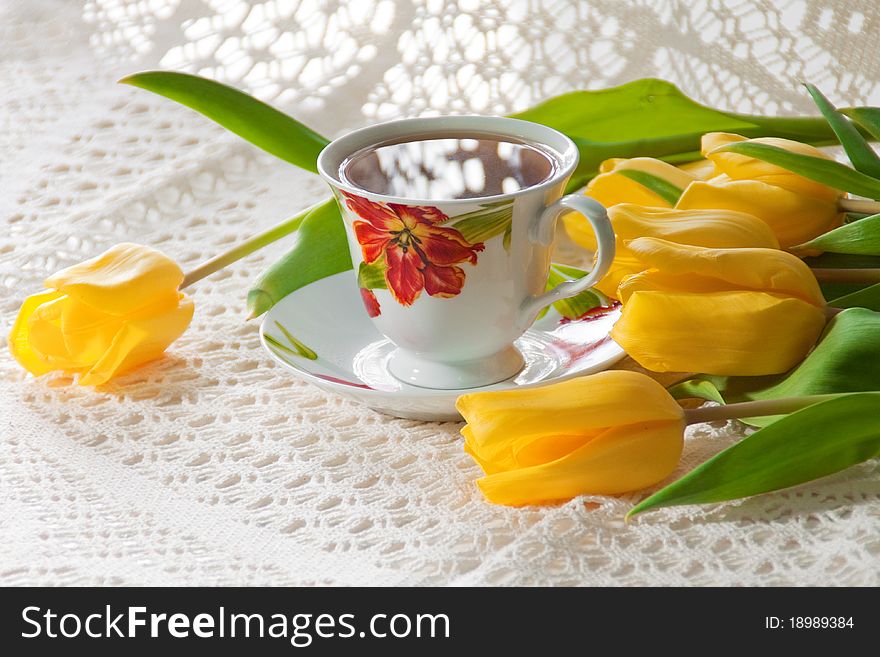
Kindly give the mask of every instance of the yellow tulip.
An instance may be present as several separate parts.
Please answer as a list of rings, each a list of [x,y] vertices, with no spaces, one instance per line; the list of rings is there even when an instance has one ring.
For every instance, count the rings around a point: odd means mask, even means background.
[[[190,323],[194,310],[192,300],[178,290],[184,274],[174,261],[154,249],[137,244],[123,243],[90,260],[69,267],[47,278],[44,285],[51,290],[31,295],[23,303],[8,339],[10,350],[19,363],[36,376],[56,370],[78,373],[80,385],[101,385],[115,375],[159,357],[171,343],[181,335]]]
[[[719,375],[765,375],[785,372],[803,359],[816,341],[825,325],[825,301],[810,269],[799,258],[782,251],[759,248],[713,249],[682,245],[654,238],[640,238],[628,243],[629,250],[646,265],[646,270],[623,281],[618,291],[623,305],[622,315],[612,330],[612,336],[641,366],[654,371],[690,371]]]
[[[641,260],[629,251],[627,242],[643,236],[655,237],[682,244],[719,248],[755,247],[777,249],[779,245],[770,228],[762,221],[748,214],[727,210],[684,210],[647,207],[624,203],[609,208],[608,214],[616,236],[616,254],[610,270],[595,287],[608,297],[617,298],[617,287],[624,278],[642,271],[645,267]],[[595,251],[597,247],[593,231],[582,221],[572,221],[567,228],[572,239],[587,250]]]
[[[683,410],[660,384],[647,376],[636,372],[611,370],[542,387],[473,393],[460,396],[456,405],[468,424],[461,430],[465,440],[465,449],[487,474],[477,482],[485,497],[493,503],[515,506],[568,499],[582,494],[613,495],[641,489],[661,481],[675,469],[681,454],[685,422]]]
[[[725,209],[743,212],[756,216],[771,227],[782,248],[787,248],[807,241],[839,225],[843,217],[838,208],[837,201],[841,192],[755,158],[717,150],[728,144],[741,141],[750,141],[772,145],[794,152],[819,157],[828,157],[812,146],[789,140],[773,138],[761,138],[750,140],[740,136],[724,133],[710,133],[703,136],[703,152],[714,165],[716,175],[707,181],[697,181],[687,187],[675,207],[681,209]]]
[[[715,132],[705,134],[702,138],[701,150],[703,154],[714,166],[714,175],[726,174],[731,180],[753,180],[762,182],[806,196],[829,202],[836,203],[841,194],[839,190],[801,176],[776,165],[746,155],[721,151],[724,146],[734,143],[745,142],[769,145],[802,155],[832,160],[829,156],[811,145],[787,139],[768,137],[750,139],[736,134]]]
[[[674,204],[653,191],[639,181],[640,175],[651,176],[681,191],[697,178],[690,173],[663,161],[646,157],[628,159],[617,158],[606,160],[600,165],[600,173],[590,181],[584,193],[593,198],[607,208],[625,202],[657,207],[670,207]]]
[[[752,214],[767,223],[776,236],[782,248],[788,248],[807,241],[839,225],[842,218],[835,204],[802,195],[759,181],[746,180],[734,181],[722,175],[705,182],[693,182],[685,191],[676,205],[677,209],[725,209]]]

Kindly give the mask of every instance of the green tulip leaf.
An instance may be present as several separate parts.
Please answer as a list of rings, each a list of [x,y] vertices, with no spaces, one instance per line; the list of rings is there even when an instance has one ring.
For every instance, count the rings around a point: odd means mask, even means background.
[[[849,294],[839,297],[828,302],[828,305],[834,308],[850,308],[859,307],[869,309],[875,311],[880,311],[880,283],[878,283]]]
[[[619,169],[618,173],[636,182],[663,199],[673,207],[677,202],[684,190],[659,177],[643,171],[628,169]]]
[[[844,225],[821,235],[803,244],[797,246],[792,250],[813,249],[828,252],[856,255],[880,256],[880,213]]]
[[[204,115],[253,144],[279,158],[311,172],[317,172],[316,164],[318,155],[328,141],[323,137],[286,114],[251,96],[234,88],[203,77],[171,71],[146,71],[122,78],[119,82],[141,88],[171,99]]]
[[[674,399],[702,399],[708,401],[713,401],[721,404],[725,404],[725,400],[713,382],[708,379],[693,379],[679,383],[668,388],[667,390]]]
[[[674,85],[659,79],[645,78],[607,89],[570,92],[547,100],[531,108],[511,116],[551,126],[569,136],[576,144],[580,152],[580,162],[567,189],[576,189],[595,176],[602,161],[614,157],[628,158],[642,156],[658,157],[676,163],[699,159],[701,138],[704,133],[714,131],[735,132],[748,137],[769,136],[783,137],[814,144],[836,143],[836,136],[822,117],[770,117],[723,112],[700,104],[689,98]]]
[[[293,235],[293,243],[290,249],[277,261],[268,267],[256,280],[247,296],[247,306],[252,318],[263,314],[288,294],[315,281],[352,268],[344,225],[335,199],[332,198],[306,211],[298,229]]]
[[[555,270],[560,273],[569,280],[579,279],[585,276],[588,272],[580,268],[574,266],[561,263],[554,263],[550,266]],[[598,291],[595,292],[599,295]],[[604,300],[608,300],[603,297]]]
[[[704,106],[690,99],[673,84],[659,79],[644,78],[606,89],[573,91],[551,98],[512,116],[544,124],[561,131],[573,138],[605,142],[619,142],[637,138],[654,138],[674,136],[718,130],[744,130],[754,128],[755,124],[751,121]],[[698,141],[692,149],[699,150]]]
[[[628,513],[627,518],[652,509],[677,505],[713,503],[744,498],[792,487],[835,473],[880,455],[880,423],[876,417],[880,405],[880,392],[865,392],[847,395],[815,404],[795,412],[747,437],[696,468],[685,476],[655,493],[637,505]]]
[[[815,85],[806,83],[805,86],[819,109],[837,136],[852,164],[855,169],[874,178],[880,177],[880,159],[850,119],[837,110]]]
[[[709,381],[717,388],[726,404],[754,400],[765,400],[823,394],[836,394],[880,390],[880,313],[863,308],[849,308],[832,318],[812,352],[796,367],[785,374],[755,377],[720,377],[698,376],[690,382],[694,386],[701,381]],[[765,426],[778,420],[779,416],[744,419],[753,426]]]
[[[823,295],[827,299],[835,299],[851,295],[857,293],[870,287],[870,283],[827,282],[821,280],[819,284]]]
[[[537,316],[536,321],[542,318],[548,313],[551,306],[563,317],[571,320],[578,319],[591,310],[609,303],[608,299],[596,290],[588,289],[571,298],[559,300],[541,310]],[[576,267],[559,263],[551,263],[545,290],[549,291],[564,282],[581,278],[589,273]]]
[[[873,199],[880,199],[880,180],[872,177],[832,160],[791,152],[773,145],[750,142],[739,142],[726,145],[716,150],[720,152],[731,152],[752,157],[773,164],[809,179],[838,189]]]
[[[880,140],[880,108],[874,107],[858,107],[856,108],[847,108],[839,110],[842,113],[851,118],[854,122],[860,126],[876,140]]]
[[[588,289],[572,297],[557,301],[552,304],[553,308],[564,318],[573,320],[581,317],[591,310],[602,305],[602,300],[593,289]],[[550,290],[566,281],[579,279],[585,276],[587,272],[574,267],[553,263],[550,269],[546,289]]]

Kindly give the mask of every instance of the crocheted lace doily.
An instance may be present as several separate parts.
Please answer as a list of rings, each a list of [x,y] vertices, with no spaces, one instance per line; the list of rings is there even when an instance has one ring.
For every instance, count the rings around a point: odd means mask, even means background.
[[[626,525],[621,518],[636,498],[581,498],[557,507],[512,509],[486,504],[472,483],[480,471],[462,451],[457,425],[391,419],[289,377],[260,350],[256,324],[243,322],[245,293],[252,278],[285,248],[280,243],[196,285],[194,323],[166,357],[97,390],[80,388],[61,375],[34,380],[5,355],[0,361],[0,584],[875,584],[880,583],[880,484],[876,461],[792,491],[729,504],[659,511]],[[322,182],[243,143],[194,113],[146,92],[113,84],[123,74],[146,68],[173,68],[209,75],[271,100],[328,136],[380,119],[435,112],[507,113],[568,89],[601,87],[650,74],[670,79],[700,101],[741,111],[812,111],[796,81],[809,78],[838,102],[879,104],[876,44],[880,14],[874,2],[643,2],[543,0],[357,0],[244,2],[240,0],[32,0],[0,4],[0,118],[0,186],[2,312],[7,329],[23,297],[39,288],[44,275],[127,239],[158,246],[187,267],[327,195]],[[677,476],[744,435],[736,424],[692,428]]]

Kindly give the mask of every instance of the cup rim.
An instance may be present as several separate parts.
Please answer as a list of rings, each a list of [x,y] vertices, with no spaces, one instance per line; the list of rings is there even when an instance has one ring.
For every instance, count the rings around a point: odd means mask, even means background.
[[[332,187],[376,201],[409,205],[468,205],[510,199],[551,188],[570,177],[578,164],[579,154],[575,143],[566,135],[546,125],[520,119],[496,116],[472,115],[451,115],[398,119],[371,125],[347,133],[333,140],[320,151],[317,161],[318,172]],[[402,197],[371,192],[341,180],[338,174],[342,162],[349,156],[359,150],[381,142],[392,136],[418,135],[427,131],[440,134],[447,133],[451,134],[467,131],[483,132],[535,142],[546,148],[552,149],[559,157],[561,165],[555,174],[540,183],[512,192],[474,198],[454,199],[430,199],[414,197]]]

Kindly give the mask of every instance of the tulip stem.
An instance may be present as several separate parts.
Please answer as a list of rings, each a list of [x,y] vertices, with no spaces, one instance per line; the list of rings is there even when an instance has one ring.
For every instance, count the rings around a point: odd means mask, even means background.
[[[837,397],[838,393],[806,396],[744,402],[718,406],[705,406],[693,409],[684,409],[685,418],[688,425],[720,420],[788,414],[814,404]]]
[[[873,214],[880,213],[880,202],[876,201],[868,200],[841,198],[837,204],[841,212],[850,212],[862,214]]]
[[[214,273],[297,230],[307,215],[317,207],[324,204],[327,200],[323,200],[292,217],[250,238],[234,247],[207,260],[186,273],[180,287],[182,289]]]
[[[845,283],[859,283],[872,284],[880,282],[880,269],[876,268],[855,269],[829,269],[817,268],[811,270],[817,280],[822,282]]]

